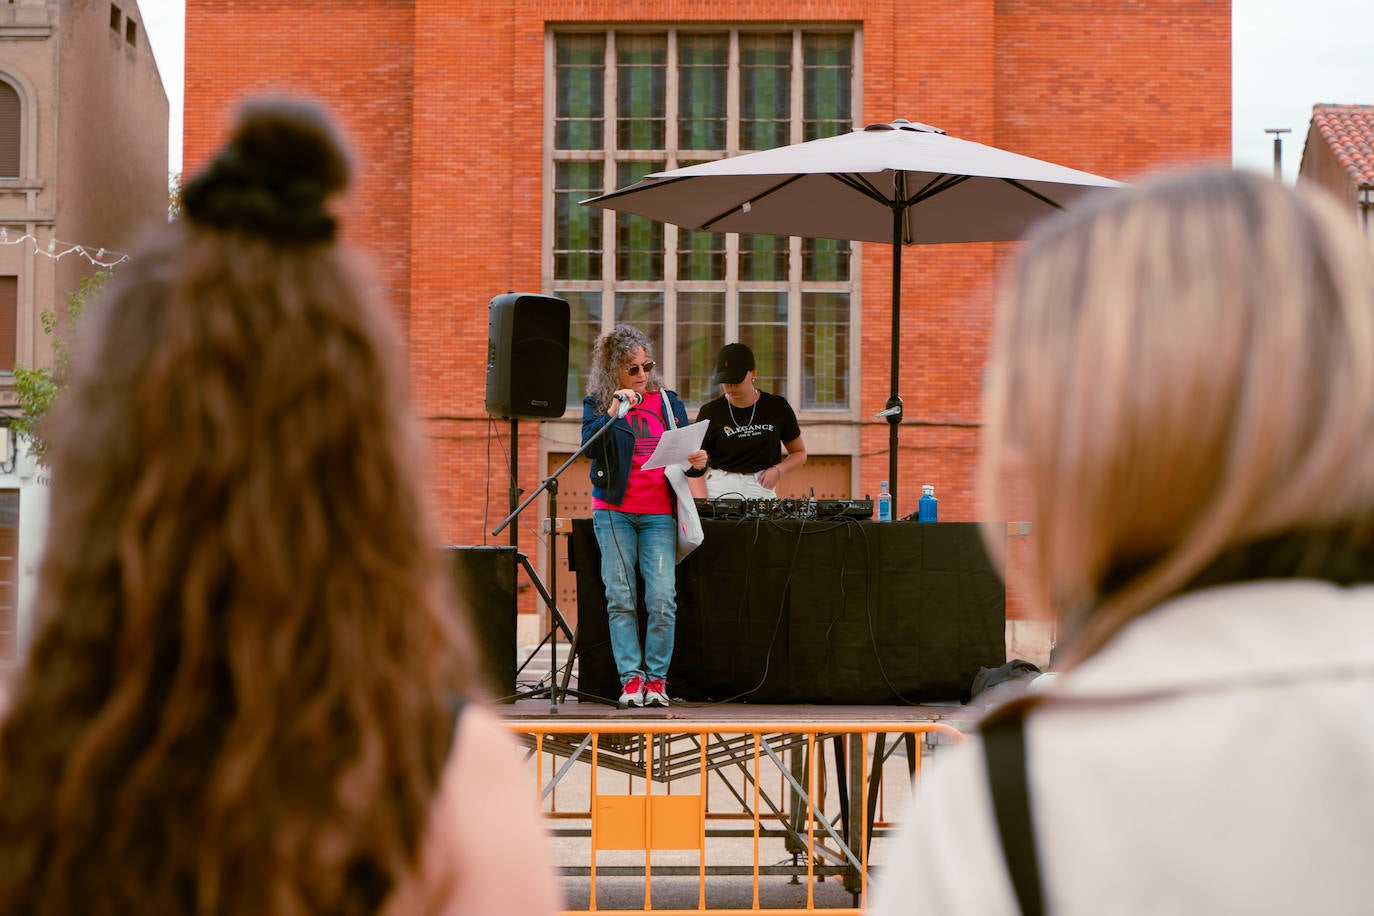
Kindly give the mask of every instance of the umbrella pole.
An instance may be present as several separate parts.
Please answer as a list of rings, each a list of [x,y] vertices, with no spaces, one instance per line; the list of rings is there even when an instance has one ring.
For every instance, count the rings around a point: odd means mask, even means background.
[[[893,246],[890,371],[891,389],[884,411],[889,427],[889,490],[891,495],[892,519],[898,518],[898,429],[902,419],[903,402],[899,395],[899,373],[901,317],[900,308],[903,215],[905,195],[905,174],[898,171],[892,208],[893,214]]]

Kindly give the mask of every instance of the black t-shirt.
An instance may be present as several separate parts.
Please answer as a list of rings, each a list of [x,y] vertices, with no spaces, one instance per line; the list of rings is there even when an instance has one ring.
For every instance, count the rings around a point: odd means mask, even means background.
[[[794,412],[784,398],[760,390],[758,402],[747,408],[733,408],[723,395],[708,402],[701,407],[696,418],[698,422],[704,419],[710,422],[702,447],[709,453],[710,467],[732,472],[749,473],[761,471],[778,463],[782,457],[782,444],[800,437],[800,428]]]

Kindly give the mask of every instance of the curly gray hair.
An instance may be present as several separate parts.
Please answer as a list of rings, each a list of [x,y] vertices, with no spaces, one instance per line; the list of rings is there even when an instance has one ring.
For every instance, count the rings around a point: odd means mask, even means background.
[[[620,388],[619,375],[621,369],[632,361],[635,351],[642,346],[648,360],[656,360],[653,344],[649,337],[634,326],[621,324],[599,337],[593,345],[588,382],[588,394],[593,395],[600,410],[608,409],[614,392]],[[652,392],[662,389],[662,376],[657,365],[650,373],[647,390]]]

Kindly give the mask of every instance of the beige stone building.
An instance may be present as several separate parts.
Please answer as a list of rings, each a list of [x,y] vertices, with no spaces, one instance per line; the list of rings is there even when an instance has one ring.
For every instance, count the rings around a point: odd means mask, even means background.
[[[14,367],[49,365],[51,348],[38,319],[44,308],[64,312],[66,296],[103,264],[115,263],[149,224],[166,216],[168,102],[136,0],[0,0],[0,667],[13,663],[28,640],[27,606],[46,522],[46,479],[7,425],[14,414]]]

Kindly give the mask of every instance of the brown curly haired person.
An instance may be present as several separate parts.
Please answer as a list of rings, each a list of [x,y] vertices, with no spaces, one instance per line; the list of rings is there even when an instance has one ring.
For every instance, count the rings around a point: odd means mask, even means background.
[[[185,191],[184,212],[112,285],[90,314],[69,386],[51,419],[51,526],[37,590],[38,636],[10,694],[0,733],[0,912],[29,914],[177,914],[553,913],[559,896],[531,785],[521,777],[515,747],[475,685],[466,631],[450,607],[425,498],[421,442],[409,403],[400,346],[391,320],[337,243],[325,200],[348,184],[350,164],[325,115],[308,102],[271,101],[245,106],[226,149]]]

